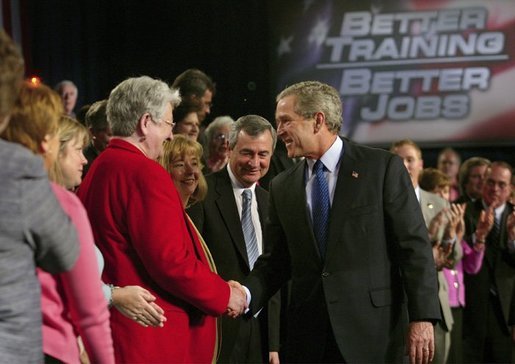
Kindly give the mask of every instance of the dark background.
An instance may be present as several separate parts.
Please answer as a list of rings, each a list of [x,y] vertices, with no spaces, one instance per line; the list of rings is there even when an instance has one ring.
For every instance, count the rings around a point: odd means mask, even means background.
[[[176,76],[188,68],[199,68],[212,77],[218,86],[210,119],[220,115],[229,115],[234,118],[251,113],[260,114],[273,122],[275,87],[270,61],[277,45],[270,42],[272,0],[89,0],[30,0],[26,3],[30,50],[27,61],[28,75],[39,75],[46,84],[52,86],[64,79],[72,80],[80,88],[76,111],[81,106],[107,97],[114,86],[128,77],[146,75],[172,83]],[[479,155],[495,160],[505,160],[515,165],[515,151],[512,143],[500,145],[448,145],[456,148],[463,158]],[[425,165],[434,167],[438,151],[445,145],[423,145]]]

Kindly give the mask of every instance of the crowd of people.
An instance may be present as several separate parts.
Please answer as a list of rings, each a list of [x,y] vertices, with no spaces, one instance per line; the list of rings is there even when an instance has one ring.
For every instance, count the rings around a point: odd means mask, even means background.
[[[209,76],[197,69],[185,70],[171,84],[145,76],[128,78],[114,87],[108,97],[74,112],[78,91],[72,81],[62,81],[52,89],[41,83],[24,81],[24,63],[20,52],[5,32],[0,31],[0,168],[3,185],[0,195],[0,363],[355,363],[407,362],[414,363],[507,363],[515,361],[515,180],[510,164],[474,156],[462,162],[460,154],[451,148],[441,150],[436,168],[424,168],[422,149],[411,139],[394,140],[389,151],[362,146],[340,135],[343,107],[338,91],[325,83],[309,80],[286,87],[276,98],[275,126],[260,115],[221,116],[207,123],[217,86]]]

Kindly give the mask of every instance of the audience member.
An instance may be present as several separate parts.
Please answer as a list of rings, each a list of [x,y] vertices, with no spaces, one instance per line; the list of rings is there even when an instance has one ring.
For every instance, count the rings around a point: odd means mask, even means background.
[[[114,136],[106,149],[95,161],[77,193],[89,212],[96,241],[106,261],[103,277],[106,281],[119,286],[137,284],[151,292],[164,310],[170,323],[159,329],[146,330],[113,311],[111,317],[116,360],[120,362],[214,362],[217,352],[217,323],[215,317],[225,312],[235,315],[242,313],[246,305],[244,294],[236,282],[228,284],[219,277],[210,262],[209,257],[191,223],[186,218],[181,199],[169,175],[156,161],[163,154],[163,143],[172,137],[172,110],[181,101],[178,92],[169,88],[164,82],[144,76],[125,80],[112,90],[107,103],[107,114]],[[136,320],[145,319],[137,314]]]
[[[0,280],[0,345],[1,361],[8,363],[39,363],[43,361],[42,338],[41,330],[42,326],[40,296],[40,285],[35,274],[37,266],[51,273],[56,273],[71,269],[74,265],[79,252],[75,228],[62,210],[51,189],[42,159],[20,145],[0,140],[0,178],[2,185],[0,192]],[[20,52],[4,31],[0,29],[0,135],[9,123],[11,112],[19,93],[24,71],[24,63]],[[63,106],[59,105],[58,112],[62,111]]]
[[[188,69],[178,76],[177,76],[172,85],[172,88],[178,89],[182,98],[186,102],[190,102],[195,104],[199,107],[198,116],[200,123],[202,124],[206,118],[207,115],[210,114],[212,105],[212,100],[216,92],[216,86],[212,79],[202,71],[198,69]]]
[[[463,258],[456,261],[450,261],[447,257],[443,264],[445,267],[443,270],[447,283],[449,299],[449,303],[451,308],[454,324],[451,333],[451,343],[447,363],[463,363],[463,347],[462,343],[463,327],[463,310],[465,306],[465,295],[464,272],[472,275],[477,273],[481,267],[484,253],[484,244],[476,243],[472,249],[463,238],[465,226],[463,217],[465,209],[463,205],[453,204],[452,208],[459,219],[455,228],[457,239],[456,244],[460,244],[463,251]],[[425,168],[420,178],[420,187],[429,192],[435,193],[448,200],[449,196],[450,178],[435,168]]]
[[[112,132],[108,122],[106,112],[107,100],[102,100],[96,102],[89,108],[85,118],[86,123],[85,124],[89,129],[91,136],[91,142],[84,151],[84,154],[88,162],[84,167],[84,171],[83,176],[85,176],[93,162],[98,156],[107,146],[112,136]]]
[[[513,341],[512,336],[515,323],[515,301],[514,296],[515,288],[515,214],[513,205],[508,202],[511,192],[512,167],[504,162],[493,162],[487,170],[482,192],[482,197],[474,202],[468,202],[465,215],[466,229],[466,241],[473,247],[477,244],[485,244],[485,256],[481,269],[477,275],[465,274],[466,298],[466,304],[463,316],[463,329],[464,363],[507,363],[512,362]]]
[[[411,362],[426,363],[432,359],[434,349],[432,321],[439,319],[436,276],[427,230],[407,173],[400,159],[385,151],[360,146],[338,136],[342,121],[342,107],[339,91],[328,85],[312,80],[295,84],[282,91],[277,97],[276,118],[278,134],[285,143],[290,157],[306,157],[304,161],[273,179],[270,188],[269,210],[264,239],[271,250],[259,258],[245,282],[251,294],[250,315],[258,312],[273,294],[291,278],[292,282],[287,341],[284,348],[286,362],[401,362],[403,354],[409,353]],[[411,320],[406,337],[407,317]]]
[[[459,198],[454,201],[458,203],[465,203],[471,201],[475,201],[481,198],[484,178],[488,167],[491,163],[489,160],[481,157],[473,157],[468,159],[461,165],[460,169],[459,178],[460,194]]]
[[[72,81],[68,80],[64,80],[56,84],[54,88],[61,98],[64,109],[64,113],[72,117],[75,117],[74,108],[75,108],[78,96],[78,89],[76,85]]]
[[[159,161],[172,177],[174,184],[178,191],[185,208],[203,200],[207,193],[207,183],[201,171],[202,167],[201,159],[203,154],[202,146],[195,141],[183,135],[175,135],[173,140],[164,142],[163,154]]]
[[[203,171],[206,175],[210,173],[219,171],[225,167],[229,158],[229,133],[234,122],[234,120],[229,116],[221,116],[214,119],[214,120],[206,129],[205,133],[207,142],[207,146],[205,150],[205,155],[206,165]]]
[[[419,185],[422,190],[435,194],[447,201],[451,200],[450,199],[450,186],[451,182],[449,177],[439,170],[434,168],[424,168],[419,176]]]
[[[232,126],[229,136],[230,157],[226,168],[207,176],[208,186],[207,198],[199,204],[193,206],[187,211],[207,243],[222,278],[240,281],[247,277],[259,255],[263,253],[266,243],[262,238],[263,230],[262,222],[267,221],[268,193],[257,184],[258,180],[267,173],[276,142],[276,132],[267,120],[257,115],[248,115],[239,118]],[[222,342],[219,363],[268,363],[271,359],[269,355],[278,360],[279,342],[269,342],[268,337],[269,324],[274,330],[279,331],[279,311],[273,313],[265,310],[257,316],[243,317],[236,320],[225,318],[222,322]]]
[[[451,236],[443,236],[443,230],[438,230],[435,235],[431,237],[433,241],[433,253],[438,270],[438,294],[442,316],[442,320],[437,323],[435,327],[435,351],[434,362],[438,364],[444,364],[447,359],[450,346],[450,334],[453,324],[452,312],[449,303],[447,282],[442,271],[444,261],[448,258],[454,261],[462,255],[461,245],[455,243]],[[411,178],[412,184],[419,202],[426,226],[429,228],[431,223],[437,216],[439,212],[449,207],[449,203],[439,196],[424,190],[419,186],[419,177],[423,169],[423,162],[421,150],[416,143],[409,139],[405,139],[394,142],[389,150],[402,158]],[[442,222],[442,227],[447,223]],[[445,231],[451,233],[451,231]]]
[[[89,357],[95,363],[114,363],[114,355],[109,324],[109,315],[102,292],[91,229],[86,212],[77,197],[56,184],[52,184],[53,190],[62,207],[72,221],[78,233],[80,252],[77,262],[70,271],[55,276],[38,269],[38,276],[41,286],[41,303],[43,318],[43,351],[45,355],[45,361],[78,362],[79,356],[77,333],[81,337]],[[17,104],[13,110],[11,123],[7,128],[4,135],[6,139],[23,145],[34,153],[42,156],[48,171],[52,173],[59,151],[58,123],[61,112],[61,103],[58,95],[44,84],[35,85],[27,82],[22,87]],[[54,174],[50,173],[50,179],[56,182]]]
[[[200,123],[198,115],[199,108],[196,104],[189,102],[185,102],[183,101],[178,107],[174,108],[173,117],[175,124],[173,131],[174,134],[182,134],[194,141],[197,141],[199,135],[200,127]]]
[[[461,161],[461,157],[454,149],[450,148],[445,148],[438,154],[437,168],[450,178],[451,183],[450,192],[450,201],[453,201],[457,199],[460,193],[458,185],[458,177]]]

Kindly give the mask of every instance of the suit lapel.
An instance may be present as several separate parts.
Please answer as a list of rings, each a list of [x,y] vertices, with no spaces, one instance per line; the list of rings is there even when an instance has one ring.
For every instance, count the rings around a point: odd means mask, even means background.
[[[340,158],[338,175],[332,204],[330,212],[329,227],[329,234],[326,258],[326,265],[330,263],[330,258],[335,255],[332,253],[333,245],[337,243],[343,222],[346,218],[345,210],[348,210],[358,191],[362,186],[360,184],[360,175],[365,172],[361,168],[356,161],[354,154],[355,154],[351,144],[346,141],[348,140],[343,139],[344,144]]]
[[[241,226],[241,222],[238,211],[229,175],[228,174],[227,169],[224,168],[222,172],[217,175],[215,186],[215,190],[217,194],[216,204],[220,215],[230,235],[231,239],[237,250],[248,265],[248,258],[246,250],[245,242]]]
[[[286,210],[284,215],[288,217],[289,226],[293,227],[298,231],[300,236],[306,237],[308,251],[307,254],[314,257],[318,257],[317,261],[320,262],[320,254],[318,249],[318,245],[314,236],[312,225],[312,221],[307,204],[305,186],[306,185],[305,176],[306,161],[300,162],[285,173],[289,174],[286,178],[281,181],[285,182],[277,188],[274,188],[274,193],[275,204],[277,209]]]

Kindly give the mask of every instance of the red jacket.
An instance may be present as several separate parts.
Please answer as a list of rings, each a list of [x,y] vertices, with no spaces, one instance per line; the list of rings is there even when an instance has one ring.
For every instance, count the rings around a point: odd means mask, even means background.
[[[77,194],[88,211],[96,242],[105,258],[104,282],[119,286],[139,285],[147,289],[157,297],[157,303],[165,310],[166,322],[164,328],[145,328],[112,309],[111,322],[116,361],[126,363],[177,363],[181,362],[200,363],[212,362],[216,352],[216,316],[221,315],[227,307],[230,291],[229,285],[211,270],[197,235],[187,219],[178,193],[170,176],[158,163],[149,159],[131,144],[119,139],[113,139],[107,149],[93,163]]]

